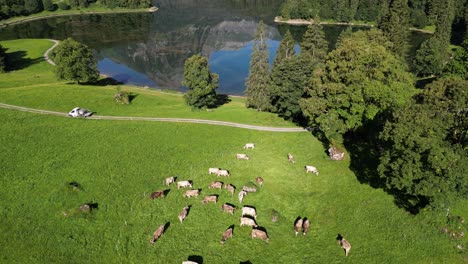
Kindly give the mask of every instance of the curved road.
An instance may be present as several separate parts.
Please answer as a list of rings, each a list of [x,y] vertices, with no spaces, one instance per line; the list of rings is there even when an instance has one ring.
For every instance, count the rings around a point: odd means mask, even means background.
[[[113,120],[136,121],[149,121],[166,122],[189,123],[206,124],[233,127],[254,130],[274,132],[306,132],[307,130],[303,128],[298,128],[270,127],[250,125],[231,122],[220,121],[212,120],[194,119],[182,118],[166,118],[144,117],[133,117],[111,116],[101,116],[97,115],[86,118],[88,119],[99,120]],[[0,108],[11,109],[26,112],[34,113],[51,115],[55,116],[68,117],[67,113],[45,110],[36,109],[12,105],[0,103]]]
[[[54,42],[54,45],[45,52],[44,55],[45,60],[50,64],[55,66],[56,65],[49,57],[49,52],[51,52],[59,43],[59,41],[52,39],[48,39],[53,42]]]

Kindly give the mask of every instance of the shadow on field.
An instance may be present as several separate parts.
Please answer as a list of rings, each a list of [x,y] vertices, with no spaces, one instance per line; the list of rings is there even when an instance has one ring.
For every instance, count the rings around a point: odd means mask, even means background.
[[[34,59],[27,58],[27,52],[25,51],[14,51],[16,52],[6,53],[6,60],[7,70],[9,71],[20,70],[28,67],[34,64],[41,62],[43,59],[43,57],[34,58]]]
[[[231,102],[231,100],[228,95],[224,94],[217,94],[216,100],[215,104],[211,107],[209,108],[212,109],[217,108],[221,106],[230,102]]]
[[[100,79],[95,82],[81,82],[78,84],[84,85],[101,86],[106,86],[121,85],[125,83],[116,80],[111,77],[106,77]]]
[[[252,264],[252,262],[248,260],[244,261],[240,261],[240,263],[238,264]]]
[[[203,257],[198,255],[190,255],[188,258],[189,261],[191,261],[195,262],[199,264],[203,264]]]

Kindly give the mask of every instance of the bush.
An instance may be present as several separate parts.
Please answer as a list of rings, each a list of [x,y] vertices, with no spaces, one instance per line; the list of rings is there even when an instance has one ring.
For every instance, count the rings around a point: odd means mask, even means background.
[[[62,10],[69,10],[70,8],[71,7],[67,4],[63,2],[59,2],[58,4],[58,8]]]
[[[121,104],[129,104],[130,102],[130,96],[129,92],[125,91],[121,91],[121,87],[117,87],[117,94],[113,95],[115,96],[113,97],[115,102]]]

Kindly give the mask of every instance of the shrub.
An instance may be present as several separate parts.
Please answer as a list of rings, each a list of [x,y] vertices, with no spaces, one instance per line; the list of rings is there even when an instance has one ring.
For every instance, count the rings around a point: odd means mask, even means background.
[[[58,8],[62,10],[69,10],[70,8],[71,7],[67,4],[63,2],[59,2],[58,4]]]

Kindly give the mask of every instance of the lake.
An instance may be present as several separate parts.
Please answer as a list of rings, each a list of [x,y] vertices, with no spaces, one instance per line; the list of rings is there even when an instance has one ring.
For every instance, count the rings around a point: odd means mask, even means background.
[[[220,75],[218,93],[237,95],[242,95],[245,88],[245,80],[248,74],[251,49],[255,31],[260,20],[265,21],[271,62],[279,45],[282,35],[289,29],[298,43],[306,27],[300,26],[277,25],[273,20],[283,0],[253,0],[249,1],[229,0],[158,0],[153,3],[160,8],[156,13],[140,13],[97,15],[77,15],[37,20],[0,29],[0,40],[23,38],[51,38],[60,40],[70,37],[87,45],[92,48],[98,61],[98,68],[101,73],[127,84],[180,91],[184,91],[181,82],[183,78],[183,68],[185,60],[196,53],[208,57],[211,71]],[[340,33],[348,27],[342,26],[324,26],[324,30],[332,50]],[[411,44],[416,47],[426,38],[423,34],[413,33]]]

